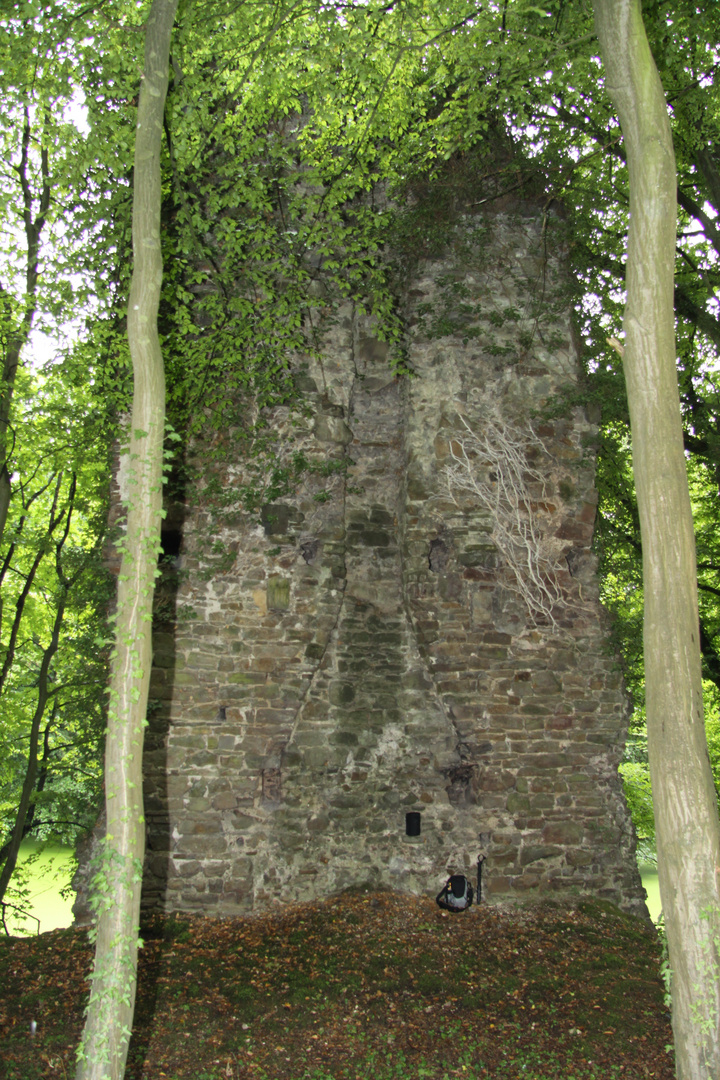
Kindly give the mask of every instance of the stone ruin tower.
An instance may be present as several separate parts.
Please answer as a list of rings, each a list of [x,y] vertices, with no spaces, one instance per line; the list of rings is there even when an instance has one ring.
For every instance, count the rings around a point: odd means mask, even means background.
[[[232,916],[364,885],[435,895],[450,872],[474,874],[477,857],[484,854],[484,899],[489,902],[596,895],[643,914],[643,893],[634,859],[634,838],[617,771],[627,726],[627,705],[616,657],[609,647],[591,547],[595,512],[593,420],[579,407],[549,419],[548,402],[579,376],[562,257],[546,250],[547,219],[537,204],[487,203],[484,212],[460,217],[443,255],[417,262],[405,288],[408,359],[415,377],[396,377],[373,326],[347,303],[326,330],[321,357],[298,366],[303,409],[276,408],[271,422],[312,465],[293,493],[263,508],[261,519],[240,509],[214,513],[202,482],[170,515],[163,539],[175,571],[175,595],[161,591],[146,756],[147,853],[145,904],[171,910]],[[534,539],[534,570],[550,589],[543,605],[523,597],[510,554],[531,521]],[[240,458],[215,466],[214,482],[228,494],[248,477]],[[511,468],[516,502],[497,494]],[[516,456],[516,472],[492,449],[498,442]],[[504,541],[492,504],[510,514]]]

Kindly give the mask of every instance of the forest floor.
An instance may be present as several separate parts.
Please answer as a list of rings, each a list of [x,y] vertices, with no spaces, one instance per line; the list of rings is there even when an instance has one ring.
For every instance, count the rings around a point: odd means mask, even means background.
[[[574,908],[552,904],[519,910],[480,906],[461,914],[444,914],[430,899],[351,891],[333,899],[258,917],[224,920],[195,917],[155,918],[144,927],[136,1016],[127,1071],[128,1080],[446,1080],[453,1078],[512,1080],[672,1079],[671,1029],[659,974],[660,952],[654,929],[603,902],[587,901]],[[31,938],[0,939],[0,1077],[4,1080],[72,1080],[75,1045],[80,1035],[91,952],[86,933],[71,928]]]

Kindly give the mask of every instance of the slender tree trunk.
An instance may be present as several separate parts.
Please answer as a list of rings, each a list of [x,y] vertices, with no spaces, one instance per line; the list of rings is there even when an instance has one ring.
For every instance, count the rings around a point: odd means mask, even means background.
[[[656,825],[660,885],[672,973],[672,1005],[677,1074],[680,1080],[716,1080],[720,1075],[720,971],[718,948],[720,937],[720,826],[704,731],[694,537],[683,444],[676,366],[673,300],[676,229],[676,170],[666,101],[643,26],[640,0],[595,0],[596,24],[606,70],[607,88],[617,108],[625,141],[630,181],[630,226],[628,246],[624,363],[631,422],[634,471],[641,525],[645,605],[644,634],[648,743]]]
[[[127,507],[126,532],[118,584],[115,651],[113,656],[105,760],[105,798],[107,825],[94,898],[97,916],[96,953],[86,1024],[78,1054],[77,1080],[123,1080],[135,1004],[140,899],[145,840],[142,794],[142,752],[150,672],[152,603],[160,539],[165,392],[164,371],[157,326],[162,273],[160,230],[161,196],[160,162],[164,109],[168,83],[169,46],[178,0],[153,0],[146,27],[144,69],[138,105],[134,171],[133,231],[133,270],[128,309],[128,335],[133,365],[134,391],[128,438],[120,463],[121,492]]]
[[[63,594],[58,604],[50,643],[43,653],[38,682],[38,699],[31,724],[27,764],[19,804],[15,812],[15,822],[11,836],[5,848],[5,860],[0,873],[0,903],[4,898],[6,891],[16,867],[21,845],[26,833],[27,818],[32,809],[32,800],[37,795],[38,751],[41,724],[49,698],[49,677],[50,666],[58,648],[60,632],[64,618],[67,594],[63,585]]]
[[[4,859],[0,873],[0,903],[4,900],[6,891],[16,867],[21,844],[27,832],[28,820],[34,816],[34,799],[37,795],[38,753],[40,730],[50,695],[49,680],[50,667],[57,651],[69,593],[73,580],[66,577],[62,567],[62,552],[70,532],[72,512],[76,490],[76,478],[72,477],[67,506],[58,512],[62,483],[62,473],[57,480],[45,542],[37,553],[17,601],[5,659],[0,672],[0,702],[6,679],[12,667],[25,604],[37,571],[56,530],[64,523],[63,533],[55,544],[55,560],[60,592],[50,640],[43,652],[38,678],[36,707],[31,721],[27,762],[19,803],[15,812],[15,820],[10,838],[0,853],[0,860]]]
[[[51,191],[49,157],[43,138],[40,157],[41,186],[38,193],[39,207],[37,215],[33,214],[35,202],[29,179],[29,155],[31,139],[30,109],[25,106],[20,162],[11,167],[18,177],[22,196],[24,228],[27,250],[25,278],[25,310],[18,326],[14,326],[11,298],[0,284],[0,302],[3,308],[2,317],[5,324],[2,329],[7,342],[2,364],[2,380],[0,384],[0,544],[4,534],[12,492],[10,458],[14,448],[10,424],[12,400],[17,372],[22,352],[32,329],[37,304],[40,240],[50,205]]]
[[[43,744],[43,753],[37,765],[34,794],[26,814],[20,837],[20,845],[32,831],[37,811],[37,799],[43,793],[49,776],[50,756],[50,735],[57,719],[58,700],[56,695],[51,713],[43,731],[37,740],[38,745],[41,737]],[[15,827],[9,839],[0,849],[0,863],[4,863],[12,849],[15,842]],[[2,903],[5,893],[0,879],[0,903]]]

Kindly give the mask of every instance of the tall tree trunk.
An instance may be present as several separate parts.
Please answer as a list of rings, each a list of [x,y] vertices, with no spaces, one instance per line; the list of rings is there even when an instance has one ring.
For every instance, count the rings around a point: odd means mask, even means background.
[[[668,938],[677,1075],[682,1080],[716,1080],[720,1075],[720,971],[718,948],[720,937],[720,826],[704,731],[694,537],[683,444],[676,366],[673,297],[676,226],[676,173],[671,133],[664,94],[643,26],[640,0],[595,0],[595,19],[606,71],[607,87],[617,109],[625,141],[630,181],[630,225],[628,247],[624,363],[631,422],[634,471],[641,525],[645,605],[644,636],[648,745],[656,825],[660,888]]]
[[[94,899],[97,917],[95,960],[87,1016],[78,1056],[77,1080],[123,1080],[135,1004],[140,899],[145,840],[142,794],[142,751],[152,653],[151,640],[152,605],[160,537],[165,393],[164,368],[157,327],[157,317],[162,279],[161,228],[161,147],[168,74],[170,41],[178,0],[153,0],[146,27],[144,71],[139,96],[134,167],[133,231],[133,269],[128,308],[128,336],[133,366],[134,394],[129,428],[120,463],[121,494],[127,507],[126,528],[118,586],[115,651],[113,655],[105,759],[105,800],[107,825]]]

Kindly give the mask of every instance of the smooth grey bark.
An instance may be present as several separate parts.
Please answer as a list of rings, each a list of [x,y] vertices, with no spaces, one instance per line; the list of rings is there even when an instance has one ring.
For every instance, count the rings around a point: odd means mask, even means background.
[[[138,105],[134,168],[133,219],[133,269],[128,308],[128,333],[134,381],[132,410],[119,470],[121,495],[126,506],[126,526],[118,584],[115,649],[113,654],[105,758],[106,833],[93,883],[97,919],[95,960],[86,1023],[78,1053],[77,1080],[123,1080],[135,1006],[140,900],[145,841],[142,789],[142,753],[152,653],[151,640],[152,606],[160,538],[165,394],[164,367],[158,334],[157,317],[162,279],[161,228],[161,150],[165,99],[167,94],[170,41],[178,0],[153,0],[145,31],[145,60]]]
[[[607,88],[617,109],[625,141],[630,183],[630,222],[627,259],[624,364],[631,423],[634,473],[640,518],[645,602],[644,639],[648,747],[655,814],[660,886],[672,974],[672,1009],[677,1074],[680,1080],[716,1080],[720,1075],[720,890],[720,825],[706,742],[703,713],[694,535],[686,471],[676,367],[673,297],[676,230],[676,173],[671,131],[663,90],[644,30],[640,0],[594,0],[596,25],[606,72]]]

